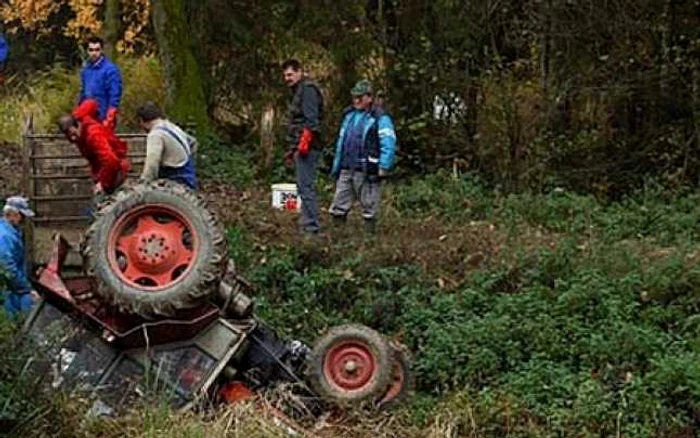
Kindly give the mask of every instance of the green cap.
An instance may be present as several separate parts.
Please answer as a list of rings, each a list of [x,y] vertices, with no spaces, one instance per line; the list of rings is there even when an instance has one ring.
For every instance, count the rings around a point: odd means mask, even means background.
[[[367,94],[373,94],[373,90],[372,83],[367,80],[359,80],[354,86],[351,90],[351,95],[355,97],[360,96]]]

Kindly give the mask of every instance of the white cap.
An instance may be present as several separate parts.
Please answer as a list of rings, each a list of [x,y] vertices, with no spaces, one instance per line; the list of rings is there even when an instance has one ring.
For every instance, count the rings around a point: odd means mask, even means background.
[[[29,202],[27,198],[20,196],[12,196],[6,199],[5,204],[3,208],[3,212],[13,211],[18,212],[22,214],[27,217],[34,217],[35,213],[30,209]]]

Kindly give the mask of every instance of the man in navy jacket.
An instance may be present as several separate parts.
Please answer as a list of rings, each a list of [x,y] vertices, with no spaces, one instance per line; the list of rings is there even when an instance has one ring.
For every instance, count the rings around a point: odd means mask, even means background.
[[[379,215],[380,199],[380,179],[387,176],[393,166],[396,150],[396,135],[392,117],[380,106],[375,104],[373,87],[370,81],[360,80],[351,90],[353,104],[345,110],[337,140],[332,174],[336,180],[336,191],[329,211],[334,220],[344,222],[355,200],[359,200],[362,208],[362,215],[367,231],[373,232]]]
[[[91,37],[87,43],[88,59],[81,73],[81,90],[79,100],[79,104],[88,99],[94,99],[98,104],[98,119],[104,126],[113,131],[116,127],[118,113],[122,95],[122,78],[119,68],[103,55],[103,39],[96,37]]]

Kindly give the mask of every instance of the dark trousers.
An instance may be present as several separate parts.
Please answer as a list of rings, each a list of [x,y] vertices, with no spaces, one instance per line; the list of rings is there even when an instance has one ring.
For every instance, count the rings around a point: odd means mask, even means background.
[[[297,153],[295,159],[296,178],[298,194],[302,201],[300,221],[299,223],[302,231],[307,232],[316,232],[320,229],[318,206],[316,196],[315,182],[317,173],[317,163],[320,153],[318,150],[312,149],[307,156],[302,156]]]

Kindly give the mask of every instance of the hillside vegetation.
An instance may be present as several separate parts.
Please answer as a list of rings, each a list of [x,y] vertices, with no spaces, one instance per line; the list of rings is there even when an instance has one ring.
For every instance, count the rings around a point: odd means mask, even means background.
[[[355,422],[351,418],[331,417],[318,431],[319,436],[421,436],[540,437],[569,436],[686,437],[700,426],[700,270],[697,266],[700,200],[696,193],[670,193],[651,183],[620,202],[608,204],[558,189],[543,195],[502,195],[486,188],[473,178],[438,174],[387,185],[382,226],[376,236],[362,236],[360,223],[350,222],[347,229],[329,230],[313,241],[296,236],[294,215],[270,211],[267,191],[255,183],[240,191],[225,191],[230,199],[219,207],[227,225],[232,251],[244,275],[255,284],[259,315],[285,334],[310,342],[330,325],[348,321],[365,323],[404,343],[412,352],[417,389],[409,404],[399,412]],[[83,423],[52,405],[34,405],[38,411],[20,411],[37,416],[27,424],[27,434],[71,434],[119,436],[205,436],[225,423],[230,436],[275,436],[281,431],[246,407],[225,408],[211,416],[173,415],[152,407],[125,419]],[[214,202],[223,181],[210,178],[205,185]],[[18,400],[9,398],[5,411]]]

